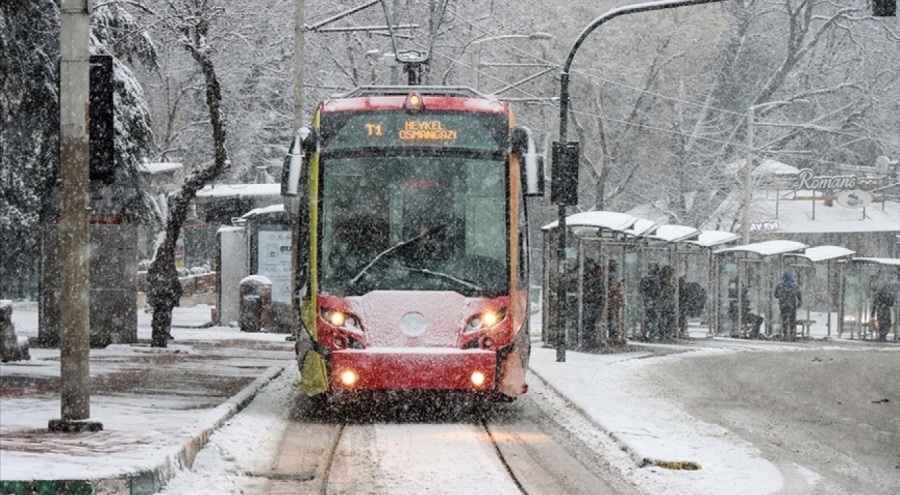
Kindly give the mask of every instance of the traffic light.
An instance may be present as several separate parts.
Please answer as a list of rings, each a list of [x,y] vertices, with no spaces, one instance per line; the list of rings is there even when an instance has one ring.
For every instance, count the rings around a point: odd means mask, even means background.
[[[880,17],[892,17],[896,16],[896,8],[897,0],[873,0],[873,16]]]
[[[577,204],[578,198],[579,143],[575,142],[564,143],[552,142],[552,149],[551,202],[558,205],[568,206]]]
[[[114,140],[115,136],[114,117],[114,89],[113,60],[111,55],[90,55],[90,89],[89,93],[90,111],[89,139],[90,153],[90,181],[100,181],[106,184],[112,183],[115,178],[115,151]]]

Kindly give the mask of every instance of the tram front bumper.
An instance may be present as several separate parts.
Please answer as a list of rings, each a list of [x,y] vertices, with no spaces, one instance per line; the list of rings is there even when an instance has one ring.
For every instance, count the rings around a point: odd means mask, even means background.
[[[363,350],[350,349],[331,353],[330,379],[332,390],[445,390],[490,391],[495,390],[497,358],[496,352],[481,350],[429,349],[418,348],[371,348]]]

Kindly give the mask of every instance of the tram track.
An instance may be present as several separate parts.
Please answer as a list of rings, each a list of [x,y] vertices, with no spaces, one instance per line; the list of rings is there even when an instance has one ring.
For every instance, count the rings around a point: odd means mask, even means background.
[[[260,481],[258,493],[279,495],[296,494],[378,494],[428,491],[441,494],[442,487],[453,487],[453,494],[467,486],[487,479],[490,486],[505,487],[496,493],[535,495],[554,493],[591,494],[635,494],[621,482],[620,474],[609,468],[609,463],[561,425],[554,414],[571,414],[567,410],[550,413],[539,397],[523,397],[513,405],[493,405],[487,408],[468,405],[453,408],[453,404],[436,400],[438,409],[455,411],[432,418],[401,402],[367,416],[358,413],[363,407],[358,403],[342,412],[338,409],[319,416],[311,410],[298,410],[285,430],[268,472],[253,474]]]

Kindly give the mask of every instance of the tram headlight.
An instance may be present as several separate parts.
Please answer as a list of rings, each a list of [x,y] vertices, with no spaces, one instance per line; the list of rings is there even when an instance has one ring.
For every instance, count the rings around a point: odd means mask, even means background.
[[[470,318],[467,325],[466,332],[473,332],[496,326],[506,318],[506,308],[499,308],[485,311]]]
[[[330,324],[334,326],[348,329],[357,333],[362,333],[362,329],[359,321],[355,316],[337,310],[327,309],[322,309],[321,314],[322,318]]]
[[[357,383],[359,378],[358,374],[354,371],[350,369],[345,369],[340,373],[339,377],[341,384],[347,387],[353,387]]]
[[[472,384],[477,387],[481,387],[486,382],[486,377],[484,373],[480,371],[474,371],[471,375],[470,379]]]

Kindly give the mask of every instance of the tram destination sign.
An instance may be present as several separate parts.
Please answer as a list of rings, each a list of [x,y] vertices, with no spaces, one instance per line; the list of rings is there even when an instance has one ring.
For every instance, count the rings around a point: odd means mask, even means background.
[[[499,115],[456,112],[410,114],[404,111],[377,111],[346,114],[324,114],[322,121],[322,134],[324,147],[330,151],[390,147],[433,147],[478,150],[495,152],[505,147],[508,128],[505,118]]]

